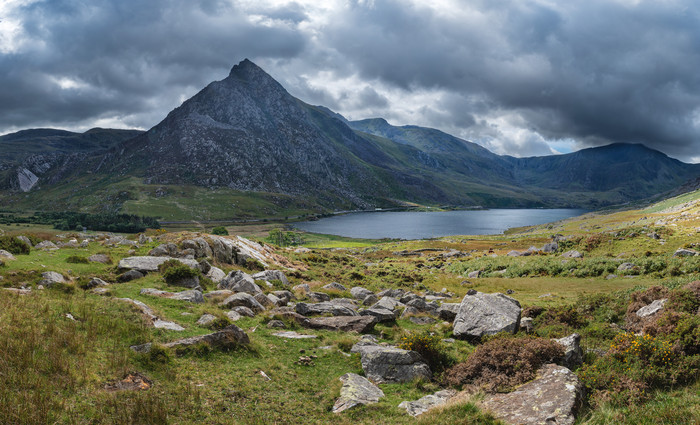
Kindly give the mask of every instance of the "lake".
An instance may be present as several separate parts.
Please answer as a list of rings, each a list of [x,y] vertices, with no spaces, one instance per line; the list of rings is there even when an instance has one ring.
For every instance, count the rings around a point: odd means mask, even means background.
[[[294,225],[298,229],[310,232],[360,238],[379,239],[383,238],[402,239],[424,239],[454,235],[475,235],[500,234],[509,228],[542,224],[580,215],[589,211],[581,209],[492,209],[488,210],[473,210],[434,212],[366,212],[345,214],[321,219],[317,221],[301,222]]]

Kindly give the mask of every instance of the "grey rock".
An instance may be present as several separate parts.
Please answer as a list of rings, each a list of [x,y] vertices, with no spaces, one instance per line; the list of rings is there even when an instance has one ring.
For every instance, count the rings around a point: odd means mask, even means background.
[[[152,238],[147,236],[143,233],[142,232],[139,236],[138,243],[144,245],[142,244],[152,243],[153,241],[153,239]]]
[[[348,409],[361,405],[366,405],[376,403],[384,396],[382,390],[365,378],[353,373],[348,373],[339,378],[343,383],[340,393],[340,397],[336,401],[332,409],[333,413],[340,413]]]
[[[30,239],[27,237],[23,235],[19,235],[21,236],[17,236],[17,238],[29,246],[30,248],[34,246],[33,245]]]
[[[347,288],[344,286],[336,282],[333,282],[323,286],[323,289],[332,290],[343,291],[347,291]]]
[[[128,257],[121,260],[118,264],[118,268],[121,270],[136,270],[145,273],[158,271],[158,266],[169,260],[176,260],[190,267],[191,268],[199,270],[199,265],[197,261],[189,259],[185,259],[168,257],[135,256],[133,257]]]
[[[444,321],[453,322],[456,317],[461,305],[460,303],[442,303],[436,312],[439,318]]]
[[[617,270],[622,271],[627,271],[635,269],[635,265],[632,263],[627,262],[620,264],[617,268]]]
[[[135,270],[130,270],[126,272],[117,277],[118,282],[128,282],[134,280],[139,279],[144,277],[144,274],[139,271]]]
[[[386,289],[376,294],[378,298],[387,297],[398,299],[399,299],[404,296],[405,292],[404,290],[400,289]]]
[[[272,303],[272,305],[276,307],[280,307],[284,306],[288,303],[287,302],[285,298],[280,298],[276,296],[273,294],[267,294],[266,296],[268,300]],[[260,303],[264,305],[266,304]]]
[[[371,308],[360,311],[360,315],[365,316],[370,316],[375,317],[377,321],[382,323],[395,321],[398,313],[398,311],[385,309],[386,308]]]
[[[53,271],[42,272],[42,280],[38,283],[46,287],[50,287],[55,284],[60,283],[66,283],[66,281],[61,274]]]
[[[240,292],[230,296],[223,301],[220,305],[224,307],[234,309],[234,307],[242,306],[246,307],[255,313],[259,313],[264,311],[265,309],[254,297],[247,293]]]
[[[554,242],[550,243],[548,243],[543,246],[542,251],[546,253],[552,253],[557,251],[559,246],[558,247],[558,243]]]
[[[0,258],[4,259],[5,260],[16,260],[16,259],[13,254],[5,250],[0,249]]]
[[[199,262],[199,268],[202,273],[206,276],[212,268],[212,265],[205,259],[201,259]]]
[[[177,256],[179,252],[177,246],[172,243],[165,243],[167,244],[162,244],[156,247],[149,251],[148,255],[156,257],[163,257],[165,256],[170,257]]]
[[[229,310],[231,311],[227,311],[225,314],[229,320],[233,321],[237,321],[241,319],[241,314],[234,310]]]
[[[563,358],[555,360],[555,363],[559,364],[569,369],[574,369],[583,365],[583,351],[580,346],[581,337],[578,333],[574,333],[566,337],[553,340],[565,348],[565,353]]]
[[[519,387],[512,393],[487,395],[481,404],[483,408],[490,411],[498,418],[508,423],[528,425],[574,425],[575,417],[583,403],[583,386],[575,374],[565,367],[552,364],[547,364],[537,371],[538,377],[534,380]]]
[[[104,254],[94,254],[88,257],[88,262],[94,262],[104,264],[110,264],[112,261],[110,257],[108,255]]]
[[[60,248],[57,245],[50,241],[43,241],[39,243],[33,248],[37,249],[48,250],[56,250]]]
[[[478,338],[484,335],[490,335],[502,332],[515,333],[519,327],[521,308],[518,301],[501,293],[489,294],[478,292],[473,295],[466,295],[462,301],[460,308],[454,322],[454,336],[462,338]]]
[[[315,317],[308,320],[303,326],[313,329],[319,329],[337,331],[363,333],[370,332],[374,327],[377,322],[373,317],[363,316],[337,316],[333,317]]]
[[[350,308],[355,309],[357,308],[357,304],[355,300],[347,298],[335,298],[330,300],[331,303],[340,305],[344,305]]]
[[[209,299],[223,298],[224,299],[234,294],[234,292],[230,290],[226,289],[222,290],[216,290],[203,294],[204,298]]]
[[[296,304],[295,311],[300,314],[306,316],[329,314],[333,316],[357,316],[358,314],[355,310],[344,305],[339,305],[328,302],[314,303],[307,303],[301,302]]]
[[[206,273],[206,277],[213,281],[213,282],[217,284],[221,282],[226,276],[226,275],[220,268],[216,267],[211,267],[209,271]]]
[[[307,284],[300,284],[298,285],[297,285],[292,288],[294,291],[298,291],[305,295],[311,292],[310,286]]]
[[[99,287],[109,286],[110,284],[99,278],[95,277],[93,277],[88,283],[85,287],[85,289],[90,289],[94,288]]]
[[[370,306],[377,303],[379,300],[379,299],[376,295],[372,294],[370,294],[362,300],[362,304],[366,306]]]
[[[357,286],[350,289],[350,292],[353,297],[361,301],[362,301],[368,296],[373,295],[375,294],[371,291],[365,288]]]
[[[279,337],[291,339],[313,339],[317,338],[317,335],[300,334],[296,332],[292,331],[283,331],[279,332],[276,332],[271,335],[273,335]]]
[[[283,272],[278,270],[267,270],[255,274],[251,277],[256,280],[270,281],[275,280],[279,280],[284,286],[289,286],[289,282],[287,278]]]
[[[285,290],[281,291],[274,291],[271,293],[277,297],[277,298],[285,300],[286,304],[294,300],[296,300],[296,298],[292,292]]]
[[[310,292],[307,294],[310,300],[317,303],[322,302],[329,302],[331,299],[329,295],[321,292]]]
[[[401,319],[406,319],[413,316],[421,315],[422,313],[421,311],[413,307],[409,306],[403,310],[403,311],[400,316]]]
[[[156,328],[178,331],[182,331],[186,329],[185,328],[176,323],[170,321],[164,320],[158,317],[153,310],[144,303],[140,301],[127,298],[119,298],[118,300],[127,302],[131,304],[136,307],[147,320],[150,325]],[[150,351],[150,345],[149,348]]]
[[[663,310],[664,306],[668,299],[658,299],[660,300],[655,300],[651,303],[637,310],[635,314],[640,318],[644,318],[649,317],[655,315]]]
[[[510,250],[506,255],[510,257],[518,257],[522,256],[521,252],[516,250]]]
[[[263,293],[261,289],[254,281],[253,277],[239,270],[231,271],[216,287],[220,289],[229,289],[235,292],[243,292],[252,295]]]
[[[286,326],[284,322],[280,320],[272,320],[268,322],[267,327],[270,328],[286,328]]]
[[[216,348],[227,349],[234,348],[240,345],[249,343],[250,341],[248,336],[245,332],[235,325],[230,325],[220,331],[205,335],[196,336],[182,339],[164,344],[166,348],[189,346],[204,343]]]
[[[562,254],[561,256],[565,258],[583,258],[584,256],[583,254],[578,251],[574,250],[570,250]]]
[[[196,325],[203,326],[207,326],[216,321],[217,317],[214,315],[206,313],[207,314],[204,314],[197,320]]]
[[[202,293],[197,290],[191,290],[179,292],[172,292],[159,290],[152,288],[143,288],[140,292],[141,295],[145,295],[158,297],[189,302],[194,303],[203,303],[204,299]]]
[[[258,293],[254,295],[255,300],[257,301],[266,309],[277,307],[277,305],[270,300],[265,294],[261,293]]]
[[[403,401],[398,407],[405,410],[409,415],[416,417],[434,408],[444,404],[457,394],[456,390],[446,389],[447,390],[442,390],[430,395],[427,395],[415,401]]]
[[[197,289],[201,290],[199,278],[197,275],[193,277],[184,277],[174,281],[168,282],[169,285],[187,288]]]
[[[421,377],[427,379],[431,379],[432,373],[422,357],[419,353],[398,348],[377,345],[373,346],[365,346],[361,353],[361,364],[366,376],[375,382],[380,383],[386,383],[409,382]]]
[[[231,311],[233,311],[237,313],[241,316],[249,317],[253,317],[255,316],[255,312],[251,309],[247,307],[243,306],[234,306]]]
[[[479,270],[475,271],[473,271],[468,273],[467,277],[470,278],[479,278],[482,272]]]
[[[406,307],[402,303],[393,298],[387,296],[383,296],[378,302],[371,306],[371,308],[383,308],[392,311],[400,307]]]
[[[527,317],[522,317],[520,323],[520,330],[521,330],[527,333],[531,333],[534,329],[533,318]]]
[[[437,322],[434,318],[427,316],[412,316],[408,318],[408,320],[417,325],[424,325],[433,324]]]
[[[698,251],[691,249],[679,248],[674,252],[673,256],[676,257],[696,256],[700,254]]]
[[[192,250],[193,254],[195,258],[209,257],[213,257],[213,252],[208,242],[203,238],[199,237],[199,238],[183,240],[180,244],[181,250]]]

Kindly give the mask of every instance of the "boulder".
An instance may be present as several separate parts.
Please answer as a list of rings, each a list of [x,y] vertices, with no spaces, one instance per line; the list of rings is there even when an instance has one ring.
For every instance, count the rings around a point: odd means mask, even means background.
[[[142,302],[140,301],[127,298],[119,298],[118,300],[127,302],[131,304],[137,308],[146,318],[151,325],[156,328],[169,330],[180,331],[184,331],[185,328],[173,322],[164,320],[158,317],[152,309]]]
[[[627,271],[635,269],[635,265],[632,263],[627,262],[620,264],[617,268],[618,271]]]
[[[379,298],[374,294],[369,294],[369,295],[365,297],[362,301],[362,305],[366,306],[370,306],[376,304],[379,300]]]
[[[228,289],[237,292],[241,292],[253,295],[262,293],[261,289],[254,281],[253,277],[239,270],[235,270],[230,272],[225,278],[221,280],[217,286],[218,289]]]
[[[121,260],[118,264],[118,268],[121,270],[136,270],[145,273],[158,271],[158,266],[169,260],[176,260],[190,267],[191,268],[199,270],[199,265],[197,261],[190,259],[184,259],[168,257],[137,256],[136,256],[132,257],[128,257]]]
[[[388,310],[393,311],[397,308],[401,307],[405,307],[405,305],[393,298],[386,296],[384,296],[376,303],[369,308],[383,308]]]
[[[229,310],[231,311],[227,311],[225,314],[229,320],[233,321],[237,321],[241,319],[241,314],[234,310]]]
[[[178,249],[176,245],[172,243],[165,243],[167,244],[162,244],[156,247],[149,251],[148,256],[161,257],[167,256],[168,257],[177,256],[179,253]]]
[[[239,314],[239,316],[251,317],[255,317],[255,312],[249,308],[244,306],[234,306],[236,307],[232,307],[232,309],[229,313],[233,312]]]
[[[471,295],[467,294],[463,299],[454,322],[454,336],[461,338],[479,338],[484,335],[491,335],[501,332],[515,333],[519,327],[521,308],[517,300],[500,293],[490,294],[478,292]]]
[[[242,306],[247,308],[257,314],[265,310],[265,309],[254,297],[247,293],[237,293],[226,298],[220,305],[224,307],[234,309],[234,307]]]
[[[139,236],[138,243],[144,245],[142,244],[152,243],[153,241],[153,239],[152,238],[147,236],[143,233],[142,232]]]
[[[398,311],[390,310],[383,308],[371,308],[360,311],[360,316],[369,316],[374,317],[377,321],[382,323],[395,321],[398,313]]]
[[[230,325],[220,331],[204,335],[190,337],[164,344],[164,347],[168,348],[188,346],[204,343],[216,348],[225,349],[229,349],[234,348],[242,344],[248,344],[250,341],[248,335],[241,329],[235,325]]]
[[[218,298],[220,299],[224,299],[234,294],[234,292],[230,290],[226,289],[222,290],[217,290],[213,291],[203,294],[204,298],[209,299],[214,299]]]
[[[209,278],[213,282],[217,284],[221,282],[226,276],[226,274],[219,268],[215,267],[211,267],[207,273],[206,272],[206,277]]]
[[[63,276],[59,273],[51,271],[47,272],[42,272],[42,279],[39,283],[39,285],[43,285],[45,287],[50,287],[55,284],[60,283],[67,283]]]
[[[564,252],[561,256],[565,258],[583,258],[584,256],[583,254],[578,251],[574,250],[569,250],[571,251]]]
[[[140,292],[141,295],[145,295],[176,300],[185,301],[193,303],[204,303],[204,298],[201,291],[196,290],[192,290],[177,292],[171,292],[159,290],[152,288],[143,288]]]
[[[304,326],[313,329],[319,329],[337,331],[363,333],[370,332],[374,327],[377,322],[374,317],[368,316],[336,316],[334,317],[318,317],[310,318]]]
[[[272,301],[268,298],[268,296],[262,293],[258,293],[254,295],[255,300],[257,301],[266,309],[277,307],[277,305]]]
[[[444,404],[458,393],[454,390],[450,389],[442,390],[430,395],[427,395],[415,401],[404,401],[397,406],[401,409],[405,409],[408,414],[414,417],[416,417],[434,408]]]
[[[467,276],[469,278],[479,278],[482,272],[480,270],[476,270],[476,271],[469,272]]]
[[[357,286],[359,287],[354,287],[350,289],[350,292],[353,297],[361,301],[362,301],[368,296],[373,295],[375,294],[371,291],[365,288],[361,287]]]
[[[117,277],[118,281],[123,283],[142,278],[144,277],[144,274],[139,271],[135,270],[130,270],[126,272]]]
[[[104,264],[109,264],[113,263],[109,255],[103,254],[94,254],[88,257],[88,262],[92,262]]]
[[[548,243],[543,246],[542,251],[546,253],[553,253],[557,251],[559,246],[558,247],[558,243],[554,242],[550,243]]]
[[[268,281],[277,280],[281,282],[285,286],[289,286],[289,282],[283,272],[278,270],[267,270],[255,274],[252,276],[254,280],[259,280]]]
[[[222,238],[211,236],[209,242],[210,247],[212,251],[212,258],[221,263],[228,264],[232,264],[234,261],[234,245],[229,240]]]
[[[37,249],[48,250],[56,250],[60,248],[57,245],[50,241],[43,241],[39,243],[33,248]]]
[[[522,256],[521,252],[516,250],[510,250],[506,255],[510,257],[518,257]]]
[[[305,295],[311,292],[310,287],[308,284],[300,284],[295,286],[291,289],[294,291],[297,291]]]
[[[458,312],[461,305],[460,303],[442,303],[436,312],[439,318],[444,321],[453,322]]]
[[[387,297],[398,299],[399,299],[404,296],[405,292],[404,290],[400,289],[386,289],[376,294],[378,298]]]
[[[328,302],[314,303],[307,303],[301,302],[296,304],[295,311],[300,314],[306,316],[329,314],[333,316],[357,316],[358,314],[355,310],[344,305],[339,305]]]
[[[200,261],[199,259],[199,268],[202,273],[202,274],[207,275],[213,266],[205,259],[201,259]]]
[[[168,282],[168,285],[181,287],[201,290],[200,281],[198,275],[193,277],[183,277],[179,279]]]
[[[18,236],[16,238],[20,240],[29,246],[30,248],[34,246],[33,245],[30,239],[27,237],[23,235]]]
[[[567,368],[553,364],[547,364],[538,370],[536,379],[519,387],[511,393],[487,395],[481,404],[484,409],[490,411],[498,418],[510,424],[535,425],[547,424],[566,425],[573,425],[575,421],[575,416],[583,403],[583,386],[577,377]]]
[[[211,324],[217,320],[217,317],[214,315],[206,313],[207,314],[204,314],[197,320],[196,325],[203,326],[207,326]]]
[[[307,295],[311,301],[318,303],[323,302],[330,302],[331,299],[329,295],[325,293],[319,292],[309,292]]]
[[[186,250],[192,250],[194,258],[212,257],[213,253],[208,243],[205,239],[200,237],[200,238],[191,239],[183,240],[180,244],[181,249]]]
[[[384,396],[382,390],[365,378],[353,373],[348,373],[339,378],[343,383],[340,392],[340,396],[336,401],[332,409],[333,413],[339,413],[359,405],[364,405],[376,403]]]
[[[376,345],[366,345],[360,350],[362,367],[367,377],[377,383],[386,383],[409,382],[417,378],[422,378],[431,379],[432,375],[429,367],[420,354],[414,351],[403,350],[399,348]]]
[[[2,258],[4,260],[16,260],[16,259],[13,254],[5,250],[0,249],[0,258]]]
[[[344,286],[336,282],[333,282],[323,286],[323,289],[332,290],[343,291],[347,291],[347,288]]]
[[[277,297],[277,298],[285,300],[286,304],[294,300],[296,300],[296,298],[292,292],[285,290],[281,291],[274,291],[271,293]]]
[[[676,257],[696,256],[700,254],[699,252],[692,249],[679,248],[674,252],[673,256]]]
[[[636,315],[641,318],[649,317],[655,315],[663,310],[664,306],[668,299],[658,299],[636,311]]]
[[[553,340],[565,348],[565,352],[563,357],[554,361],[556,363],[570,369],[574,369],[583,365],[583,351],[580,346],[581,337],[578,333],[574,333],[566,337]]]
[[[85,285],[85,289],[90,289],[94,288],[99,287],[109,286],[110,284],[99,278],[95,277],[94,277]]]

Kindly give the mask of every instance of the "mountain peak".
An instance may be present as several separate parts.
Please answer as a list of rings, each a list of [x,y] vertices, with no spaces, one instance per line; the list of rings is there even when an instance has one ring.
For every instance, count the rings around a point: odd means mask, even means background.
[[[250,60],[246,58],[236,65],[233,66],[229,75],[240,79],[246,80],[250,80],[252,76],[264,75],[270,77],[264,70]]]

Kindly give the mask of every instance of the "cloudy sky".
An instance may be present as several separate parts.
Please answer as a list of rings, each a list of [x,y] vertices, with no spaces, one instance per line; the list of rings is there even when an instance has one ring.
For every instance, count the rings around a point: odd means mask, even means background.
[[[96,126],[147,129],[211,81],[226,78],[231,67],[246,57],[257,63],[296,96],[309,103],[325,105],[353,120],[382,116],[395,125],[413,124],[433,127],[478,143],[497,153],[524,156],[564,152],[616,142],[639,142],[687,162],[700,162],[700,8],[695,0],[597,0],[575,1],[532,0],[0,0],[0,134],[36,127],[54,127],[82,131]]]

